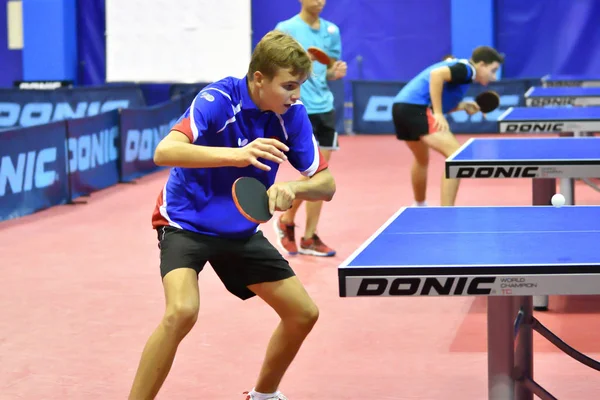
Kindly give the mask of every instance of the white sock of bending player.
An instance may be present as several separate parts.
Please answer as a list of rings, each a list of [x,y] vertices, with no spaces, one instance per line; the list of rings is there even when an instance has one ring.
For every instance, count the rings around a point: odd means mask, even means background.
[[[414,202],[414,206],[421,207],[425,207],[427,206],[427,202],[426,201],[423,201],[419,202]]]
[[[249,394],[251,395],[251,399],[254,400],[271,400],[277,398],[280,392],[279,391],[272,393],[263,393],[257,392],[253,389]]]

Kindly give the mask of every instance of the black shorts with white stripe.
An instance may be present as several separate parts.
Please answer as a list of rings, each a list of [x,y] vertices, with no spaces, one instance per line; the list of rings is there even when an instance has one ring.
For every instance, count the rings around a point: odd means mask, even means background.
[[[313,133],[320,148],[326,150],[337,150],[339,147],[338,138],[338,134],[335,127],[336,118],[334,110],[325,113],[311,114],[308,115],[313,127]]]
[[[256,295],[247,286],[265,282],[273,282],[296,276],[288,262],[268,240],[260,230],[248,238],[238,239],[231,239],[205,235],[190,231],[169,226],[159,226],[157,230],[160,252],[160,270],[162,279],[174,269],[183,268],[189,268],[195,270],[198,275],[207,263],[209,263],[228,291],[242,300],[248,299]]]

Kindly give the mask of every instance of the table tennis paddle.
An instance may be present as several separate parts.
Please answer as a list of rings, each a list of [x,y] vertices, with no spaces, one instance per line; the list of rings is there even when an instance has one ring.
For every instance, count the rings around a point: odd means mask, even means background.
[[[485,114],[490,112],[496,109],[500,105],[500,100],[499,96],[496,92],[492,91],[481,92],[475,99],[476,104],[477,103],[480,108],[480,111]]]
[[[307,52],[310,54],[320,63],[328,66],[331,65],[331,58],[322,50],[316,47],[312,46],[307,49]]]
[[[257,179],[250,177],[241,177],[236,180],[232,186],[232,197],[237,208],[244,217],[250,221],[258,224],[266,222],[270,220],[272,216],[269,209],[269,200],[266,187]]]

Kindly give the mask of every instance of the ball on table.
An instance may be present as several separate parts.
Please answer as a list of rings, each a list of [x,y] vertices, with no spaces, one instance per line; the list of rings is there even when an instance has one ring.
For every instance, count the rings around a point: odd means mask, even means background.
[[[557,193],[552,196],[551,201],[552,205],[556,207],[560,207],[564,205],[566,200],[565,201],[565,197],[561,194]]]

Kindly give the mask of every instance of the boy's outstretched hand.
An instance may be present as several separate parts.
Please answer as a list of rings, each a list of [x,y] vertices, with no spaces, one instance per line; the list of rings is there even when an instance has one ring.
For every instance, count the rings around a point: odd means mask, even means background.
[[[271,167],[258,160],[260,159],[265,159],[280,164],[288,160],[284,152],[289,151],[289,148],[283,143],[276,139],[259,138],[255,140],[243,147],[236,149],[236,154],[234,166],[242,168],[251,165],[265,171],[270,171]]]

